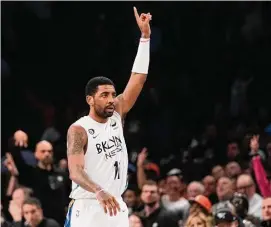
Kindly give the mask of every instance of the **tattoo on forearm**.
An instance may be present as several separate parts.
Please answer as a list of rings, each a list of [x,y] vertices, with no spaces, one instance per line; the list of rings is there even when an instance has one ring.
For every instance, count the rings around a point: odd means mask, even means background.
[[[76,167],[76,183],[86,190],[91,192],[95,192],[95,191],[99,190],[100,187],[93,182],[88,176],[86,172],[84,170],[82,166],[78,165]]]

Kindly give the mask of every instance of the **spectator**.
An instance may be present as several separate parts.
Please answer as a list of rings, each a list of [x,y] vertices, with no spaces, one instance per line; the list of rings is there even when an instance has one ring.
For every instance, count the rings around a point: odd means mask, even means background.
[[[224,176],[225,176],[225,172],[222,166],[218,165],[216,166],[214,166],[212,170],[212,175],[215,179],[216,181],[220,178]]]
[[[129,227],[144,227],[140,218],[140,217],[135,214],[131,214],[129,217]]]
[[[161,201],[163,207],[168,210],[173,211],[178,213],[180,217],[180,219],[184,220],[186,219],[188,215],[189,207],[190,206],[188,200],[184,198],[183,191],[184,193],[184,183],[182,180],[181,170],[177,169],[173,169],[168,172],[166,180],[166,191],[165,195],[162,196]]]
[[[12,195],[12,200],[10,200],[9,207],[9,212],[13,220],[13,221],[18,222],[23,220],[22,207],[23,204],[25,200],[26,200],[33,194],[33,190],[29,188],[25,187],[20,187],[16,189],[15,190]]]
[[[24,220],[25,218],[25,223],[21,221],[19,222],[15,222],[13,226],[16,227],[26,226],[27,227],[60,227],[60,226],[55,220],[46,218],[43,216],[43,212],[40,201],[38,199],[34,198],[28,198],[28,199],[24,201],[22,208],[23,214]]]
[[[187,187],[187,196],[189,200],[192,199],[193,199],[198,195],[203,195],[205,191],[204,185],[200,182],[196,181],[194,181],[190,183],[189,184]]]
[[[139,196],[138,190],[134,187],[128,186],[128,187],[124,193],[123,195],[123,199],[127,206],[129,211],[129,215],[133,213],[134,212],[138,211],[139,207],[139,200],[138,196]]]
[[[241,193],[243,193],[248,197],[249,203],[249,207],[248,214],[253,215],[261,219],[262,216],[261,215],[262,197],[258,194],[256,192],[256,187],[254,182],[251,176],[246,174],[243,174],[239,176],[237,180],[237,191]]]
[[[225,169],[226,175],[230,178],[235,178],[239,175],[241,174],[241,168],[239,164],[237,162],[233,161],[231,162],[230,162],[226,165]]]
[[[188,227],[196,227],[201,226],[208,227],[212,227],[214,226],[212,217],[210,216],[208,216],[201,212],[196,212],[189,215],[189,216],[185,226]]]
[[[166,210],[160,206],[160,197],[158,189],[158,186],[156,182],[149,180],[143,185],[141,195],[141,199],[144,205],[143,209],[139,214],[143,221],[143,226],[146,227],[150,227],[155,226],[164,227],[169,226],[174,227],[178,227],[179,220],[179,216],[174,212],[172,211]]]
[[[261,226],[262,227],[270,227],[271,225],[271,197],[266,197],[268,198],[263,199],[262,206],[262,216],[263,220]]]
[[[244,225],[245,226],[249,227],[259,226],[260,223],[259,220],[251,215],[248,215],[249,204],[248,201],[247,197],[243,194],[239,193],[234,193],[233,197],[230,200],[231,204],[234,206],[236,214],[240,220]]]
[[[190,213],[198,212],[202,212],[206,214],[207,215],[211,214],[212,208],[212,204],[208,198],[202,195],[199,195],[194,198],[195,199],[190,200],[191,205],[189,213],[192,214]]]
[[[228,207],[229,203],[229,199],[233,196],[234,191],[234,187],[233,182],[230,178],[226,177],[222,177],[218,180],[216,190],[219,202],[217,204],[213,205],[213,212],[216,213],[216,210],[224,207]]]
[[[217,227],[240,227],[244,225],[239,225],[237,217],[229,208],[221,208],[216,211],[214,217],[215,215],[215,223]]]
[[[204,195],[208,197],[212,203],[213,204],[217,203],[218,201],[218,199],[216,193],[216,185],[215,178],[213,176],[209,175],[207,175],[207,176],[203,178],[202,182],[205,188],[205,190]]]
[[[12,151],[12,155],[19,172],[19,183],[28,186],[32,188],[36,197],[40,199],[43,205],[44,215],[53,218],[60,223],[64,223],[65,215],[65,207],[68,202],[67,185],[69,181],[65,177],[67,176],[53,167],[53,148],[51,144],[46,141],[42,141],[37,143],[35,151],[35,156],[38,161],[37,166],[33,167],[26,164],[22,158],[21,155],[20,147],[15,145],[27,146],[28,141],[28,137],[26,133],[22,131],[16,131],[12,140],[12,141],[15,146],[11,147]]]

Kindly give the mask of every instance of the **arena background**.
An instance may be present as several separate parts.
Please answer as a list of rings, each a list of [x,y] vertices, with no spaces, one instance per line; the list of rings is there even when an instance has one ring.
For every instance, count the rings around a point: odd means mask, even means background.
[[[124,88],[129,78],[140,35],[133,14],[132,7],[136,5],[140,12],[151,12],[153,16],[150,69],[147,82],[137,103],[126,119],[125,129],[131,164],[136,162],[136,155],[143,147],[147,147],[149,152],[148,159],[160,165],[163,174],[176,165],[183,169],[188,181],[201,179],[211,168],[214,164],[226,164],[226,147],[229,140],[242,140],[253,134],[263,134],[270,121],[271,73],[270,61],[271,45],[271,15],[269,2],[212,2],[1,2],[2,25],[1,30],[2,128],[2,158],[8,150],[8,140],[16,130],[22,129],[29,134],[31,151],[46,129],[53,127],[61,134],[55,145],[55,162],[60,160],[66,156],[65,144],[67,127],[88,109],[84,95],[84,87],[89,78],[96,76],[106,76],[114,81],[119,93]],[[185,153],[193,138],[198,140],[207,129],[216,131],[215,152],[211,164],[200,174],[196,174],[183,162]],[[243,100],[235,100],[233,85],[237,78],[251,82],[244,93]],[[192,155],[192,159],[202,156],[203,147],[199,146]],[[243,107],[234,115],[234,101]],[[248,149],[243,149],[244,159],[248,156]],[[236,132],[238,125],[244,132]]]

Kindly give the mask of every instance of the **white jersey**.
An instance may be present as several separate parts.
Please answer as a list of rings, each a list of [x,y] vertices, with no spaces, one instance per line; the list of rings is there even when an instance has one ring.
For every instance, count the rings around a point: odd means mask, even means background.
[[[127,149],[126,146],[123,133],[122,122],[120,115],[115,111],[111,117],[109,117],[107,123],[98,123],[89,116],[85,116],[76,121],[73,125],[78,125],[82,127],[86,130],[88,137],[87,149],[85,155],[85,165],[84,169],[91,180],[96,183],[108,192],[117,198],[120,198],[126,188],[127,181],[128,161]],[[72,190],[69,197],[73,199],[95,198],[95,194],[87,191],[74,182],[72,182]]]

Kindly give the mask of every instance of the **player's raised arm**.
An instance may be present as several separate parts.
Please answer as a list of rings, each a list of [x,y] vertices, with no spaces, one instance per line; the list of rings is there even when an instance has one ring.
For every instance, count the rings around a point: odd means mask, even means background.
[[[134,6],[134,12],[136,21],[138,25],[142,35],[140,41],[137,54],[134,63],[132,70],[131,76],[127,85],[123,93],[117,97],[118,102],[116,107],[121,116],[125,116],[133,106],[135,103],[142,89],[147,77],[149,65],[150,53],[150,37],[151,31],[149,23],[152,17],[150,14],[151,13],[139,15],[136,8]]]

